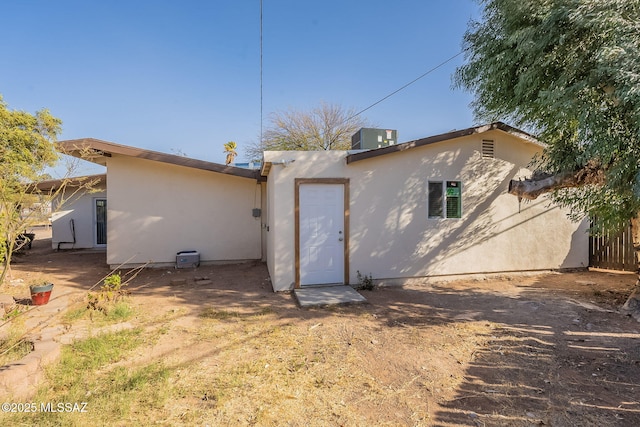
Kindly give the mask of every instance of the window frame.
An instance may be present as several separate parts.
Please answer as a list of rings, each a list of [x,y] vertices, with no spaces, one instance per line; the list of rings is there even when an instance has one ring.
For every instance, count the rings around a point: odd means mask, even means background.
[[[432,220],[449,219],[454,220],[461,219],[463,215],[462,192],[462,182],[459,180],[435,179],[427,181],[427,218]],[[457,206],[457,212],[459,216],[448,216],[448,200],[453,196],[447,196],[447,188],[456,188],[456,186],[449,186],[455,182],[459,191]],[[432,188],[436,188],[434,184],[439,186],[439,196],[432,196]],[[432,197],[437,197],[439,200],[438,207],[433,206]],[[436,212],[436,214],[432,216],[432,212]]]

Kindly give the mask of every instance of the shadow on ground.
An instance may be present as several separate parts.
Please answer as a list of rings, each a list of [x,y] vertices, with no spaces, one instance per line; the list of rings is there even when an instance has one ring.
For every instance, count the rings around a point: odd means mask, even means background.
[[[206,313],[233,313],[233,320],[268,313],[276,320],[273,328],[252,333],[249,329],[233,346],[242,345],[278,328],[290,327],[289,334],[306,333],[321,324],[328,331],[333,322],[341,338],[351,349],[361,345],[362,364],[376,368],[367,373],[382,382],[394,383],[392,365],[411,379],[411,398],[407,397],[407,411],[420,409],[429,414],[426,424],[442,426],[458,425],[481,426],[490,425],[619,426],[640,425],[640,324],[618,313],[615,306],[598,297],[610,292],[610,301],[618,300],[630,288],[624,279],[591,272],[562,275],[525,276],[484,281],[467,281],[381,289],[364,293],[369,305],[332,308],[299,309],[291,294],[273,294],[266,266],[258,261],[244,264],[209,266],[191,270],[143,269],[127,287],[138,301],[159,311],[183,310],[193,318]],[[103,253],[53,252],[48,241],[35,241],[33,250],[17,258],[14,273],[24,276],[36,272],[54,277],[70,292],[84,292],[109,273]],[[478,344],[466,359],[460,359],[453,343],[448,355],[442,352],[452,363],[453,390],[433,389],[419,379],[428,376],[429,364],[443,363],[436,360],[422,360],[420,352],[411,353],[411,361],[402,353],[408,351],[425,345],[424,357],[428,359],[431,339],[445,327],[455,330],[466,325],[484,325]],[[217,355],[225,349],[208,343],[201,349],[196,347],[179,364],[186,366]],[[377,415],[381,422],[402,422],[411,420],[383,408]],[[177,346],[158,349],[154,356],[169,357],[181,348]],[[249,355],[262,350],[247,347]],[[359,410],[367,406],[358,400]],[[180,328],[179,319],[171,327]],[[356,401],[345,404],[356,406]]]
[[[631,318],[623,316],[612,307],[605,307],[539,287],[549,277],[543,276],[524,286],[513,290],[513,283],[506,282],[502,291],[499,286],[439,285],[426,289],[409,289],[390,295],[384,290],[366,296],[373,305],[387,305],[381,318],[388,326],[407,325],[422,327],[442,323],[477,321],[488,321],[493,327],[486,345],[476,350],[465,371],[463,381],[452,398],[439,400],[439,408],[433,416],[434,425],[542,425],[569,426],[640,425],[640,325]]]

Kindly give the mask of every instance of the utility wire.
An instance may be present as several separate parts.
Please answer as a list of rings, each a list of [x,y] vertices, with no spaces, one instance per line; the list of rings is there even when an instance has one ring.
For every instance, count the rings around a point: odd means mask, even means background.
[[[343,123],[345,123],[358,116],[389,98],[425,77],[434,71],[440,68],[453,60],[464,53],[464,50],[463,50],[430,69],[418,77],[394,91],[385,96],[384,97],[365,108],[346,119]]]
[[[435,66],[416,78],[390,93],[372,104],[352,115],[341,123],[345,123],[367,111],[408,87],[450,62],[464,53],[464,49]],[[260,145],[263,141],[263,0],[260,0]]]

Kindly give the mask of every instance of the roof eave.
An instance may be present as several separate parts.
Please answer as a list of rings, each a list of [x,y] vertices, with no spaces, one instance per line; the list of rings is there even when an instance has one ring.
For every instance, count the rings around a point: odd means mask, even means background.
[[[493,130],[499,130],[509,133],[538,145],[543,146],[535,137],[523,131],[501,122],[493,122],[493,123],[450,132],[407,142],[353,154],[349,154],[346,158],[347,164],[376,157],[396,152],[400,152],[415,148],[449,140],[466,136],[483,133]]]
[[[46,180],[30,184],[29,188],[29,192],[33,193],[42,192],[48,192],[55,191],[63,186],[72,187],[78,187],[85,186],[88,182],[92,186],[105,184],[106,180],[106,174],[98,174],[92,175],[85,176]]]
[[[260,173],[258,170],[247,169],[226,165],[175,155],[169,154],[117,144],[92,138],[68,140],[58,142],[58,148],[62,153],[93,162],[102,165],[106,165],[106,158],[110,157],[114,154],[155,161],[225,174],[258,180]]]

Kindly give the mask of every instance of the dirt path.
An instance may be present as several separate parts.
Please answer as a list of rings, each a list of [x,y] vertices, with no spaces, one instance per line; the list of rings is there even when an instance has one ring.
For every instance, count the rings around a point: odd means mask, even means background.
[[[420,289],[405,290],[399,310],[392,310],[390,316],[397,322],[406,317],[407,311],[415,313],[416,306],[422,306],[419,317],[404,321],[415,326],[425,326],[438,322],[486,321],[491,327],[486,342],[475,351],[464,370],[463,377],[454,394],[441,400],[434,418],[446,424],[465,424],[469,422],[469,414],[484,414],[481,419],[489,425],[518,425],[525,420],[535,425],[638,425],[640,421],[640,324],[614,311],[615,307],[607,304],[620,299],[618,292],[627,287],[625,280],[615,275],[592,273],[574,273],[481,282],[460,282],[437,285],[427,291]]]
[[[129,287],[139,314],[133,322],[162,335],[120,364],[137,367],[160,361],[172,371],[167,390],[171,395],[162,409],[145,415],[145,420],[174,424],[249,425],[486,425],[621,426],[640,425],[640,323],[615,311],[634,285],[634,276],[601,272],[556,273],[410,285],[363,292],[370,304],[362,306],[301,310],[288,294],[273,294],[265,266],[261,263],[181,269],[144,270]],[[60,288],[81,292],[108,273],[103,254],[53,253],[42,239],[14,265],[14,280],[46,273]]]

